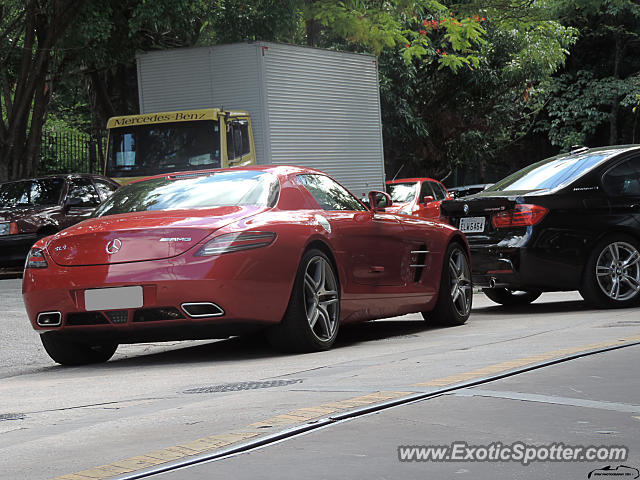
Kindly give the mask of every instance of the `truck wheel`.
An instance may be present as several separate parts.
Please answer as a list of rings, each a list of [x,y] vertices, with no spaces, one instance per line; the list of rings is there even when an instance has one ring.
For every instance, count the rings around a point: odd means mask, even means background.
[[[70,341],[59,336],[46,333],[40,335],[41,342],[49,356],[56,362],[62,365],[69,366],[73,366],[106,362],[111,358],[117,349],[118,345],[114,343],[100,344],[93,344]]]
[[[468,255],[458,243],[450,243],[445,254],[437,303],[433,312],[421,312],[425,321],[450,326],[461,325],[466,322],[471,312],[473,293]]]
[[[624,233],[606,237],[596,245],[590,255],[584,271],[580,293],[587,302],[599,308],[618,308],[635,306],[640,304],[640,242]]]
[[[536,300],[543,292],[539,290],[515,290],[504,288],[484,288],[483,293],[491,300],[496,303],[507,306],[521,306],[529,304]]]
[[[327,350],[333,345],[338,333],[340,313],[340,291],[336,273],[331,261],[322,251],[315,249],[309,249],[303,256],[298,269],[289,303],[281,324],[267,332],[268,339],[276,348],[286,351],[296,351],[307,352]]]

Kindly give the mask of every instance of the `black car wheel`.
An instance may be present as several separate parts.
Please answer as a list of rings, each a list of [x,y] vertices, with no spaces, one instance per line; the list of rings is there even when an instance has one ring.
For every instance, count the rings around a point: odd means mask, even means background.
[[[461,325],[466,322],[471,312],[473,293],[468,255],[458,243],[453,243],[448,246],[445,256],[441,276],[441,282],[436,306],[433,312],[422,312],[423,318],[429,323],[433,322],[442,325]]]
[[[340,310],[340,291],[337,275],[330,259],[321,250],[309,249],[303,256],[299,266],[290,300],[281,324],[268,332],[268,338],[273,345],[282,350],[289,351],[320,351],[329,349],[333,344],[337,336],[339,324]]]
[[[584,272],[582,287],[579,292],[587,302],[597,307],[604,308],[617,308],[634,306],[640,304],[640,242],[627,235],[619,234],[614,236],[608,236],[597,244],[591,253]]]
[[[48,355],[56,362],[62,365],[69,366],[85,365],[95,363],[102,363],[108,361],[113,355],[117,349],[118,345],[114,343],[100,344],[91,344],[71,341],[59,336],[46,333],[39,336]]]
[[[507,306],[520,306],[529,304],[536,300],[543,293],[539,290],[515,290],[504,288],[484,288],[483,293],[491,300],[496,303]]]

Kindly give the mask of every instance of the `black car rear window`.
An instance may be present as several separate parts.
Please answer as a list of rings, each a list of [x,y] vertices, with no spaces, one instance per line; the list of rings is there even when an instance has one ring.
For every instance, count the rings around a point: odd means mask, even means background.
[[[64,184],[64,178],[44,178],[39,179],[10,182],[0,184],[0,208],[13,208],[23,206],[37,206],[54,205],[58,204]]]
[[[552,189],[565,185],[581,176],[585,172],[594,167],[606,158],[608,154],[589,154],[587,155],[577,155],[554,157],[535,163],[516,172],[486,189],[487,192],[496,191],[524,191],[531,190]]]

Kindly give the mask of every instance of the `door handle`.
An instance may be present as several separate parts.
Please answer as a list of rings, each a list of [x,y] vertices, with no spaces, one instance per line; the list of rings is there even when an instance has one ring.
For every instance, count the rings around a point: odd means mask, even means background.
[[[369,271],[371,272],[369,273],[383,273],[384,271],[384,267],[382,266],[371,266]]]

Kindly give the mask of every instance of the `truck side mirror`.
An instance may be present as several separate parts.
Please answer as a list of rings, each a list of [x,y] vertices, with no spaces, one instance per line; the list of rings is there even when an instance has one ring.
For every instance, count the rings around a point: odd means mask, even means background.
[[[431,202],[434,201],[434,197],[429,195],[424,197],[423,198],[423,203],[425,203],[426,204]]]
[[[378,211],[385,211],[386,208],[392,206],[392,200],[389,194],[385,192],[377,191],[371,191],[368,195],[370,208],[375,212]]]

